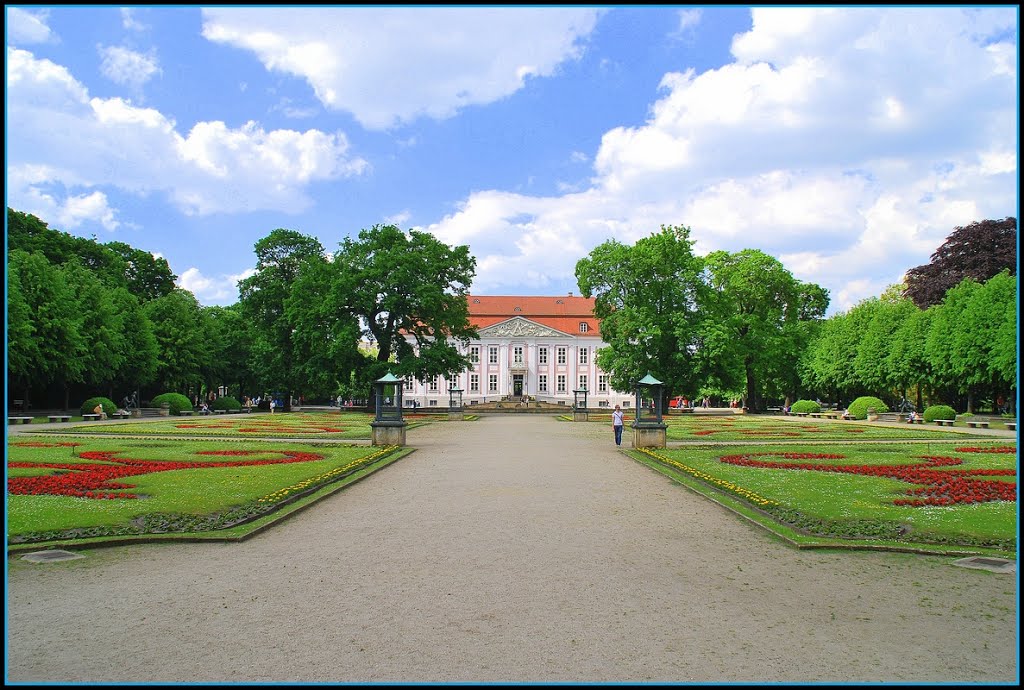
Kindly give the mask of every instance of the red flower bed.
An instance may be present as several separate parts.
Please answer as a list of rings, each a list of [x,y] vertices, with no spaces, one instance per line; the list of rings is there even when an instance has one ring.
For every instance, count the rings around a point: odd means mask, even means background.
[[[1003,447],[992,447],[988,448],[968,447],[958,447],[954,449],[958,452],[977,453],[1016,453],[1017,448],[1009,446],[1005,446]]]
[[[1017,501],[1015,482],[973,479],[968,477],[979,476],[1016,476],[1016,470],[977,469],[973,470],[937,470],[932,468],[960,465],[963,461],[957,458],[938,456],[918,456],[927,462],[911,465],[888,466],[872,465],[833,465],[821,463],[798,463],[756,460],[757,456],[777,456],[788,460],[801,459],[843,459],[843,455],[783,453],[764,452],[720,457],[721,462],[740,466],[777,469],[793,469],[856,474],[868,476],[887,477],[922,486],[905,492],[913,498],[893,500],[894,505],[909,506],[970,504],[993,501]]]
[[[48,448],[57,447],[75,447],[83,444],[75,442],[62,442],[56,443],[34,442],[16,442],[9,445],[20,447]]]
[[[106,464],[9,462],[7,467],[36,468],[45,468],[65,471],[65,473],[30,477],[9,477],[8,482],[8,493],[12,495],[41,495],[68,496],[101,499],[133,499],[139,497],[130,493],[111,491],[121,489],[130,489],[136,486],[113,481],[120,478],[166,471],[185,469],[251,466],[316,461],[324,458],[319,454],[286,450],[269,451],[199,451],[198,455],[231,456],[241,456],[259,453],[279,453],[285,457],[278,459],[250,460],[221,462],[154,461],[130,458],[115,458],[121,451],[92,451],[80,453],[79,458],[96,461]]]

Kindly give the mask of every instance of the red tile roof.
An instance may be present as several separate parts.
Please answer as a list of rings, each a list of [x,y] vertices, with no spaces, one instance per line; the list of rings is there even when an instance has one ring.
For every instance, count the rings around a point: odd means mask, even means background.
[[[467,299],[471,324],[480,329],[516,317],[522,317],[567,334],[581,335],[579,324],[584,321],[588,325],[587,336],[599,336],[600,320],[594,317],[593,312],[595,299],[575,296],[492,296],[469,295]]]

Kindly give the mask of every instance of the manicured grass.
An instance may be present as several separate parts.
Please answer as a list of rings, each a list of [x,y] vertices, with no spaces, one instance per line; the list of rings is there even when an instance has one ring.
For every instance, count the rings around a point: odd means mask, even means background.
[[[942,430],[938,427],[923,425],[909,425],[905,428],[883,426],[844,420],[782,419],[752,415],[682,415],[663,418],[666,425],[666,437],[668,441],[696,440],[711,442],[719,441],[788,440],[831,440],[854,441],[862,439],[961,439],[972,435]],[[611,415],[590,413],[588,422],[611,425]],[[632,419],[628,416],[626,422],[627,432]],[[569,415],[559,418],[572,421]]]
[[[963,444],[944,444],[930,449],[919,444],[778,446],[763,445],[629,451],[635,458],[707,496],[726,504],[792,541],[804,545],[855,546],[1016,554],[1016,444],[968,441]],[[922,505],[900,504],[927,500],[938,503]],[[1003,486],[1002,500],[989,500]],[[1005,500],[1007,490],[1013,499]]]
[[[89,537],[114,538],[158,533],[207,536],[230,529],[267,516],[318,491],[333,490],[404,455],[405,449],[294,443],[72,438],[13,436],[8,441],[8,547],[21,543],[57,543]]]

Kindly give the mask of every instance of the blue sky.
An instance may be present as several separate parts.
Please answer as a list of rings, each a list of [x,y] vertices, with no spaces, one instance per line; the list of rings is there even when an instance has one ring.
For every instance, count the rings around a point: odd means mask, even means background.
[[[478,262],[474,293],[542,295],[576,291],[575,262],[610,237],[629,244],[667,225],[688,225],[698,254],[756,248],[778,257],[797,278],[829,289],[832,314],[880,293],[930,256],[957,225],[1018,214],[1018,7],[792,7],[678,6],[448,7],[28,6],[6,6],[6,204],[75,235],[122,241],[166,258],[180,283],[206,305],[237,302],[237,282],[255,268],[254,243],[279,227],[318,237],[326,250],[378,223],[431,232],[449,245],[468,244]]]

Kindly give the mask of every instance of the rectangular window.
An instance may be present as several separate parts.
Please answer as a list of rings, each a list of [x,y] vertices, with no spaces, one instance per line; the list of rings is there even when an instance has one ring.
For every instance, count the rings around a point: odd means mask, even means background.
[[[470,361],[473,363],[479,363],[480,359],[480,350],[479,346],[472,346],[470,349]]]
[[[556,359],[557,364],[563,365],[566,364],[566,354],[567,348],[563,347],[558,347],[557,350],[557,361]]]
[[[404,391],[410,392],[414,390],[414,378],[406,378],[404,382]]]
[[[562,394],[566,393],[566,376],[563,374],[559,374],[557,377],[557,392]]]
[[[489,364],[498,364],[498,347],[493,346],[489,348]]]
[[[578,390],[583,390],[588,389],[588,375],[579,375],[579,383]]]
[[[588,348],[584,347],[581,347],[578,352],[579,354],[579,364],[584,365],[588,364]]]
[[[548,364],[548,347],[541,347],[538,351],[538,363],[544,365]]]
[[[580,322],[579,325],[579,331],[580,333],[584,333],[588,332],[589,328],[588,324],[585,322]]]
[[[470,392],[479,392],[479,374],[470,374]]]
[[[428,388],[430,392],[438,392],[439,388],[438,380],[438,376],[433,376],[428,379]]]
[[[547,375],[542,374],[538,376],[538,391],[542,393],[548,393],[548,379]]]
[[[515,346],[513,350],[513,362],[521,365],[524,361],[523,356],[523,346]]]
[[[491,374],[489,377],[489,393],[496,393],[498,390],[498,376],[495,374]]]
[[[430,399],[428,403],[429,406],[437,406],[437,400],[435,399]]]
[[[608,393],[608,375],[599,375],[598,380],[598,393]]]

